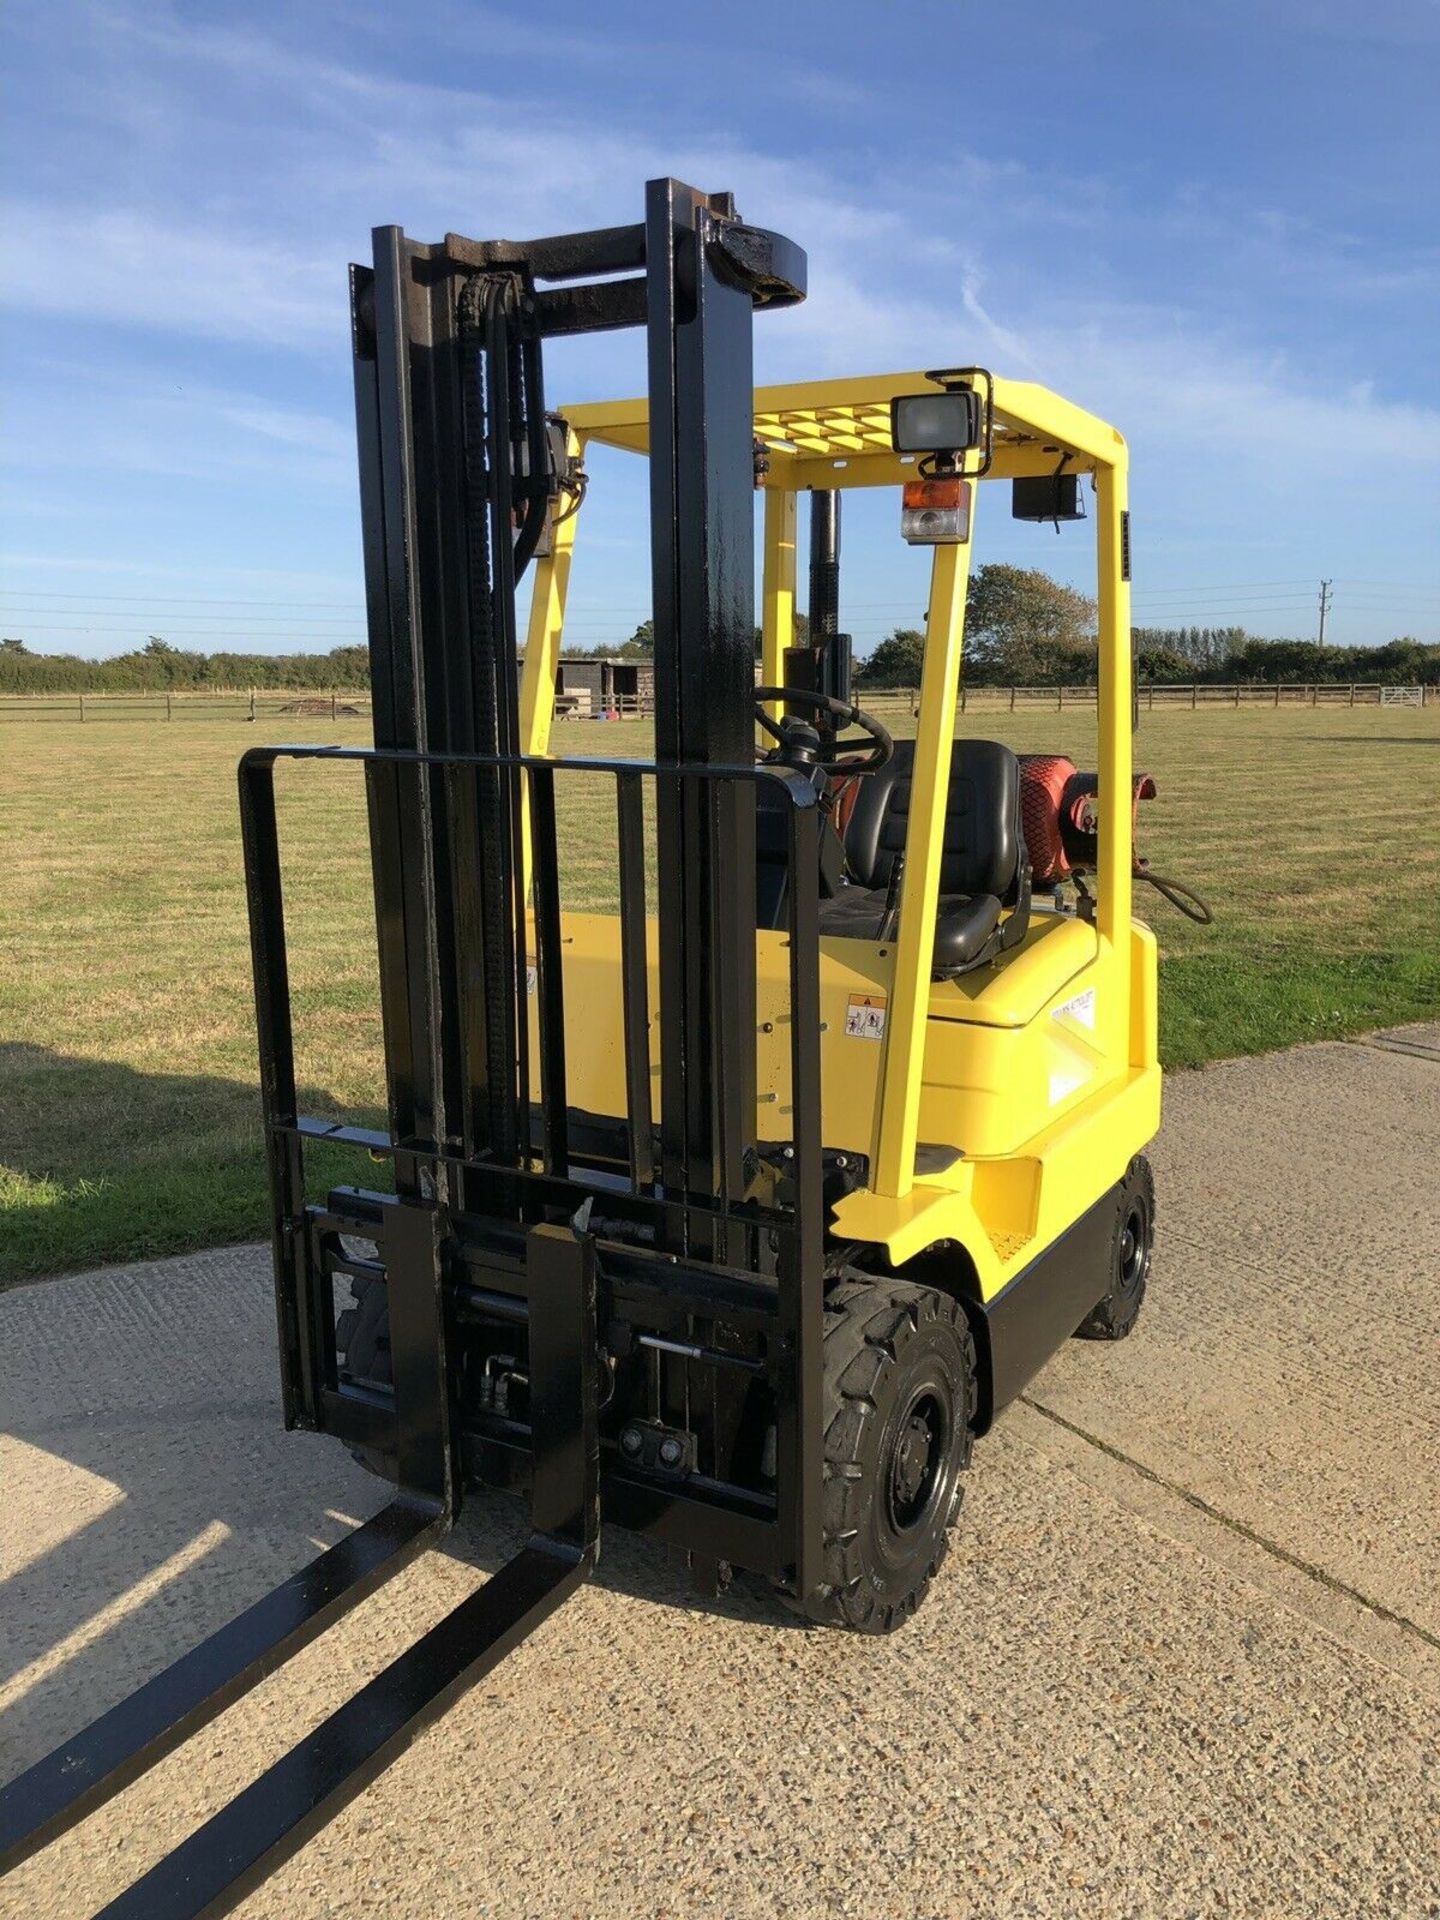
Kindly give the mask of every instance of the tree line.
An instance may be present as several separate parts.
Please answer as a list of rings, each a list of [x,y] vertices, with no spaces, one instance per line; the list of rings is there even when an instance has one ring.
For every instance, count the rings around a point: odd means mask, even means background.
[[[76,655],[35,653],[17,639],[0,639],[0,694],[166,692],[269,690],[355,690],[369,685],[368,651],[364,645],[343,646],[325,653],[251,654],[234,651],[207,653],[179,648],[154,636],[143,647],[104,660],[87,660]]]
[[[993,563],[975,570],[968,586],[963,669],[968,685],[1044,685],[1093,683],[1096,677],[1097,641],[1095,601],[1038,570]],[[1304,639],[1271,639],[1249,634],[1243,627],[1131,628],[1140,678],[1154,682],[1273,683],[1277,681],[1418,683],[1440,681],[1440,647],[1401,637],[1381,645],[1320,647]],[[919,686],[925,638],[919,629],[899,628],[856,665],[860,682],[872,686]]]
[[[365,646],[341,646],[326,653],[252,654],[231,651],[206,653],[178,648],[157,635],[140,648],[102,661],[33,652],[19,639],[0,639],[0,694],[358,689],[368,684],[368,658]],[[1047,685],[1092,683],[1096,676],[1096,608],[1093,600],[1038,570],[991,563],[974,571],[968,588],[964,668],[969,685]],[[1404,684],[1440,681],[1440,648],[1407,637],[1372,646],[1318,646],[1304,639],[1266,639],[1237,627],[1193,628],[1131,628],[1140,675],[1144,680],[1212,683],[1337,682],[1362,681]],[[921,630],[897,627],[856,668],[862,685],[915,687],[920,683],[924,644]],[[645,620],[622,645],[586,649],[595,656],[653,658],[653,623]],[[803,615],[796,615],[797,640],[809,631]]]

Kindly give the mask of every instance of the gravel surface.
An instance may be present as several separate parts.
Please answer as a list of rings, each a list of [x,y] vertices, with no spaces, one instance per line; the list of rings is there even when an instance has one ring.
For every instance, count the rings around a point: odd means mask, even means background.
[[[1129,1342],[1067,1347],[979,1448],[954,1553],[918,1619],[881,1643],[801,1628],[750,1588],[701,1604],[657,1549],[612,1529],[598,1577],[240,1909],[246,1920],[503,1916],[862,1916],[867,1920],[1096,1916],[1416,1916],[1440,1914],[1440,1453],[1435,1327],[1440,1261],[1440,1026],[1218,1066],[1170,1080],[1159,1148],[1160,1241],[1151,1299]],[[0,1297],[0,1776],[10,1777],[383,1503],[384,1491],[330,1442],[278,1430],[267,1260],[261,1249],[234,1250],[46,1283]],[[455,1536],[99,1814],[0,1883],[0,1913],[33,1920],[93,1912],[514,1551],[524,1532],[517,1506],[473,1507]]]

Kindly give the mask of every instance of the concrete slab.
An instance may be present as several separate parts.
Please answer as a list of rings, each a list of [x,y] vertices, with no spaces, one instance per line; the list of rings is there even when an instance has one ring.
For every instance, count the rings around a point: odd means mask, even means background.
[[[1412,1053],[1420,1057],[1440,1060],[1440,1023],[1417,1023],[1400,1028],[1373,1033],[1367,1037],[1367,1043],[1381,1048]]]
[[[1161,1179],[1158,1270],[1153,1303],[1098,1393],[1093,1355],[1079,1342],[1058,1356],[1032,1388],[1032,1401],[1212,1504],[1218,1511],[1368,1598],[1440,1635],[1440,1335],[1440,1062],[1364,1044],[1331,1044],[1219,1065],[1171,1080],[1156,1161]]]
[[[875,1644],[799,1628],[754,1592],[701,1608],[647,1544],[611,1533],[600,1576],[242,1909],[248,1920],[346,1915],[941,1916],[1423,1915],[1440,1913],[1440,1716],[1434,1302],[1440,1255],[1435,1189],[1440,1067],[1415,1053],[1340,1044],[1172,1079],[1158,1161],[1162,1240],[1152,1301],[1130,1342],[1067,1348],[979,1451],[955,1553],[922,1615],[899,1638]],[[265,1256],[242,1249],[50,1283],[1,1297],[0,1776],[9,1777],[380,1504],[384,1491],[327,1442],[279,1433]],[[0,1911],[34,1918],[91,1912],[514,1550],[522,1518],[500,1502],[106,1810],[0,1886]]]

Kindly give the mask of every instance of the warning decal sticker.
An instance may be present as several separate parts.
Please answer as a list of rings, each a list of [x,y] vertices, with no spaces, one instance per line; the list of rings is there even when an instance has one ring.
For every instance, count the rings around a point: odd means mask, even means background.
[[[845,1027],[846,1036],[879,1041],[883,1037],[886,1018],[886,998],[880,995],[851,994],[848,999]]]
[[[1096,1016],[1095,1012],[1096,1000],[1095,990],[1091,987],[1054,1009],[1052,1018],[1068,1017],[1090,1030],[1095,1028]]]

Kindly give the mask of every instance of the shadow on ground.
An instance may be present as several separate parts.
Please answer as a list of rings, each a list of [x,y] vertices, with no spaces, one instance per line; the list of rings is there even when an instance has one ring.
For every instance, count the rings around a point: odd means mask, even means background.
[[[257,1238],[268,1230],[268,1199],[261,1132],[258,1078],[144,1072],[120,1063],[68,1054],[43,1046],[10,1040],[0,1047],[0,1288],[53,1274]],[[383,1185],[384,1171],[360,1156],[314,1146],[307,1150],[307,1169],[317,1190],[352,1179]],[[323,1087],[301,1087],[301,1111],[371,1126],[384,1125],[377,1106],[345,1109]]]
[[[282,1431],[268,1251],[250,1247],[15,1290],[0,1302],[0,1396],[6,1408],[0,1450],[10,1491],[0,1527],[0,1776],[21,1770],[383,1506],[393,1490],[360,1468],[336,1440]],[[768,1627],[801,1626],[762,1582],[746,1580],[716,1600],[695,1595],[683,1564],[658,1545],[618,1531],[607,1534],[596,1583],[603,1588]],[[491,1574],[525,1544],[526,1506],[519,1498],[482,1492],[470,1495],[460,1524],[440,1551],[453,1560]],[[52,1490],[42,1506],[26,1489],[42,1483]],[[57,1522],[53,1494],[63,1489],[64,1520]]]

